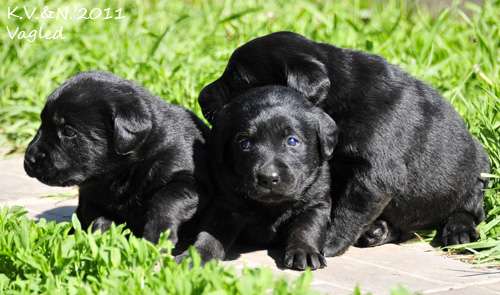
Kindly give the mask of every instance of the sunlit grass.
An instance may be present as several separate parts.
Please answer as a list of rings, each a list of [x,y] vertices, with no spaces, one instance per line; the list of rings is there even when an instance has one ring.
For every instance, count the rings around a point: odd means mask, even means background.
[[[432,13],[410,1],[292,1],[285,0],[223,1],[90,1],[74,1],[52,0],[45,3],[53,8],[74,4],[90,8],[96,6],[122,8],[125,16],[123,20],[46,22],[47,29],[54,29],[62,24],[64,28],[64,40],[38,40],[32,43],[20,40],[10,40],[6,31],[0,31],[0,145],[9,145],[22,150],[33,135],[39,122],[38,117],[46,96],[59,84],[72,75],[80,71],[94,69],[111,71],[121,76],[138,81],[153,92],[170,102],[186,106],[202,116],[196,98],[201,88],[221,74],[229,56],[236,47],[255,37],[279,30],[292,30],[316,40],[379,54],[438,89],[453,105],[464,118],[470,130],[481,142],[488,152],[492,164],[491,183],[486,193],[487,220],[480,227],[482,241],[466,246],[473,251],[480,250],[477,261],[493,260],[500,261],[500,114],[500,74],[499,59],[500,37],[498,19],[500,8],[500,1],[484,1],[484,8],[470,2],[462,6],[454,5],[440,12]],[[0,28],[19,26],[25,29],[38,28],[43,21],[8,20],[3,12],[0,18]],[[19,5],[19,1],[9,0],[0,2],[0,11],[5,12],[8,6]],[[24,5],[41,7],[44,1],[26,1]]]
[[[239,274],[234,269],[212,262],[202,267],[199,256],[193,250],[189,259],[178,265],[171,255],[172,244],[163,234],[158,244],[154,245],[143,239],[136,238],[121,226],[112,228],[104,234],[87,232],[81,229],[78,220],[74,215],[71,223],[60,223],[41,221],[37,223],[27,218],[21,210],[0,208],[0,294],[7,294],[235,294],[264,294],[272,290],[274,294],[315,294],[310,290],[311,273],[307,272],[292,282],[274,276],[270,269],[245,269]],[[68,234],[71,228],[75,229],[74,234]]]

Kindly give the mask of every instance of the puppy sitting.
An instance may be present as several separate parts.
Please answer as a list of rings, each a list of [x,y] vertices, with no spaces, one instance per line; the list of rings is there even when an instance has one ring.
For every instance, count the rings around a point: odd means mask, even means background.
[[[181,225],[192,218],[205,204],[208,197],[209,183],[206,178],[207,170],[205,151],[205,139],[208,129],[194,114],[180,107],[168,104],[131,82],[103,72],[86,72],[77,75],[64,83],[49,96],[41,115],[41,126],[27,149],[24,164],[27,174],[46,184],[56,186],[79,185],[79,202],[76,213],[83,227],[93,225],[93,229],[106,230],[112,222],[126,224],[135,234],[155,243],[163,231],[170,229],[170,238],[175,244],[178,239],[178,231]]]
[[[331,208],[330,183],[328,160],[332,155],[336,142],[336,126],[333,120],[318,108],[313,107],[302,94],[292,89],[280,86],[269,86],[254,89],[233,100],[216,115],[210,146],[214,161],[212,170],[218,185],[218,195],[204,220],[201,232],[195,244],[204,261],[211,259],[223,259],[237,238],[243,242],[261,245],[279,244],[285,248],[284,263],[286,267],[303,270],[308,266],[314,270],[327,265],[321,251],[324,246]]]

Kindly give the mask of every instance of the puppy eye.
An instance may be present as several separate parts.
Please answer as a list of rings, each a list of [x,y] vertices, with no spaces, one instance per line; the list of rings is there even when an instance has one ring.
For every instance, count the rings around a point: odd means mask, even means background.
[[[252,142],[247,138],[243,138],[238,141],[240,148],[244,151],[249,151],[252,146]]]
[[[66,137],[72,138],[72,137],[76,136],[76,131],[71,127],[67,125],[66,125],[62,128],[61,133],[62,135]]]
[[[299,144],[299,140],[294,136],[291,136],[287,138],[287,144],[290,146],[295,146]]]

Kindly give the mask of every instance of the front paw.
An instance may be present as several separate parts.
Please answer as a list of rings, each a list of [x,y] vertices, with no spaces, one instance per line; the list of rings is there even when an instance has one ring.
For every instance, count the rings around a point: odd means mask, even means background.
[[[390,231],[389,226],[387,222],[379,219],[373,222],[359,238],[355,244],[356,247],[371,247],[381,245],[387,243],[390,239]]]
[[[305,270],[308,266],[313,270],[325,267],[327,265],[325,257],[318,251],[312,247],[305,245],[301,246],[295,247],[288,247],[285,252],[284,264],[287,268],[299,270]]]
[[[95,219],[92,224],[92,232],[100,231],[102,233],[106,231],[111,227],[112,221],[108,219],[105,217],[102,216]]]

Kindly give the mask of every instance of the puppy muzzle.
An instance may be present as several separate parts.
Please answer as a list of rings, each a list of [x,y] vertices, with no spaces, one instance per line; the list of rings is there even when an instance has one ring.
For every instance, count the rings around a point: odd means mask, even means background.
[[[36,146],[29,146],[26,152],[24,160],[24,168],[27,174],[31,177],[36,177],[44,172],[42,168],[47,165],[47,153],[41,150]]]
[[[61,170],[56,168],[52,162],[53,160],[49,153],[47,153],[45,149],[40,148],[37,143],[37,145],[30,145],[27,150],[25,155],[24,162],[24,169],[28,176],[33,177],[37,179],[41,182],[48,185],[55,186],[69,186],[74,185],[77,183],[71,179],[69,175]]]
[[[296,190],[296,184],[295,177],[290,172],[289,168],[285,165],[279,165],[274,163],[270,163],[263,166],[256,171],[255,182],[257,193],[256,199],[263,202],[279,202],[294,199]]]

